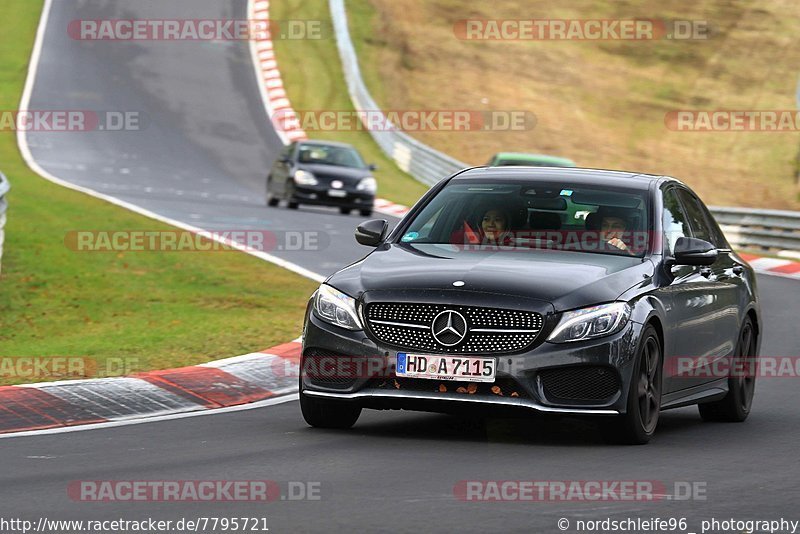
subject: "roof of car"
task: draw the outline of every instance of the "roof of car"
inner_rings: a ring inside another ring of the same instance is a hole
[[[568,181],[574,184],[602,185],[648,189],[651,183],[666,177],[657,175],[611,170],[582,168],[509,166],[491,167],[483,166],[464,170],[454,176],[453,180],[471,179],[504,180]]]
[[[354,148],[351,144],[343,143],[343,142],[320,140],[304,140],[299,143],[305,145],[331,146]]]

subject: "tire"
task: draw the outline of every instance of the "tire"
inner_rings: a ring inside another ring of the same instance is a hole
[[[734,363],[730,368],[747,371],[736,373],[741,376],[729,376],[728,381],[729,392],[722,400],[697,405],[702,420],[709,422],[742,422],[746,420],[750,412],[755,388],[755,368],[754,364],[756,357],[756,332],[751,319],[747,316],[738,337]]]
[[[266,203],[268,207],[276,207],[279,203],[279,199],[275,197],[272,193],[270,189],[271,181],[271,177],[267,180],[266,191]]]
[[[618,417],[603,427],[604,437],[612,443],[639,445],[648,443],[654,434],[658,422],[661,400],[663,369],[663,360],[660,340],[654,327],[649,325],[644,329],[636,356],[631,383],[628,393],[626,414]]]
[[[360,215],[363,217],[371,217],[373,213],[374,212],[370,209],[371,210],[360,210]]]
[[[358,406],[354,406],[346,402],[328,401],[307,396],[301,390],[300,397],[300,404],[303,417],[309,426],[318,428],[341,429],[349,429],[355,424],[359,417],[362,409]]]
[[[295,186],[293,181],[288,181],[286,188],[286,195],[285,197],[288,203],[287,204],[288,208],[295,210],[299,208],[299,204],[294,198],[294,194]]]
[[[340,208],[339,210],[342,215],[348,215],[350,214],[352,210],[349,208]]]

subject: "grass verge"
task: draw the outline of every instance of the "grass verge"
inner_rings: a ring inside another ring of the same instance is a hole
[[[274,47],[286,91],[293,108],[298,111],[318,111],[331,110],[351,112],[353,108],[344,79],[335,39],[331,30],[332,26],[327,0],[282,0],[270,4],[270,17],[275,20],[322,20],[323,39],[275,40]],[[306,131],[310,138],[341,141],[355,145],[367,161],[379,165],[375,175],[379,183],[378,196],[411,206],[428,188],[402,171],[383,152],[367,131]]]
[[[168,226],[48,182],[28,169],[18,152],[14,132],[0,132],[0,166],[12,184],[0,293],[0,385],[46,380],[44,376],[14,376],[13,358],[65,356],[94,359],[99,374],[178,367],[259,350],[293,339],[300,334],[306,301],[317,284],[290,272],[238,252],[129,253],[73,252],[64,245],[65,234],[71,230],[169,230]],[[6,0],[0,24],[0,110],[15,110],[19,103],[42,2],[31,0]]]
[[[401,109],[531,110],[539,119],[533,130],[502,132],[415,132],[414,137],[463,161],[481,165],[495,152],[509,150],[547,153],[572,158],[580,165],[675,175],[688,183],[710,204],[800,210],[800,190],[795,179],[798,132],[675,132],[665,127],[665,114],[677,110],[794,110],[799,58],[796,36],[800,30],[800,4],[792,0],[776,0],[770,3],[672,0],[646,0],[637,3],[596,0],[558,4],[549,0],[500,0],[483,4],[464,0],[348,0],[347,7],[364,80],[381,107]],[[711,30],[708,40],[602,41],[467,41],[456,38],[453,24],[460,19],[515,20],[530,18],[575,20],[596,19],[645,19],[706,21]]]

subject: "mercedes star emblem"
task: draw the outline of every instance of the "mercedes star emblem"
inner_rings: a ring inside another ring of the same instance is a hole
[[[431,329],[434,339],[443,346],[451,347],[461,343],[464,339],[467,333],[467,322],[463,315],[453,310],[446,310],[439,313],[434,319],[431,325]]]

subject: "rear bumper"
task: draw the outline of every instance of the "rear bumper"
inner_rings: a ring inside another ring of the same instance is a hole
[[[465,383],[395,377],[393,372],[398,349],[378,344],[363,331],[352,332],[325,323],[309,311],[304,328],[301,388],[301,394],[315,398],[354,403],[366,408],[387,409],[403,409],[440,412],[469,411],[496,408],[540,413],[609,416],[625,413],[627,396],[630,387],[634,361],[642,326],[632,321],[618,334],[597,340],[570,344],[541,343],[525,353],[497,356],[496,383],[479,385],[473,393],[458,392],[458,386]],[[600,399],[557,398],[542,377],[554,371],[581,372],[587,369],[598,369],[613,375],[618,384],[614,393]],[[327,381],[306,372],[315,365],[313,359],[320,350],[344,359],[371,361],[362,367],[371,369],[370,373],[357,375],[350,380]],[[501,389],[495,393],[490,387],[496,385]]]

